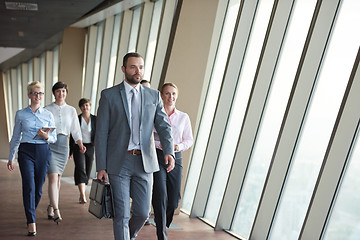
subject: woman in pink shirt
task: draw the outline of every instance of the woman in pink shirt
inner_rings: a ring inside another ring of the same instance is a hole
[[[157,236],[159,240],[167,239],[166,227],[169,227],[173,218],[174,212],[178,206],[181,197],[180,193],[182,176],[182,152],[190,148],[193,143],[193,139],[190,119],[187,114],[176,109],[175,105],[178,95],[178,89],[174,83],[165,83],[161,89],[161,95],[165,111],[167,115],[172,128],[172,135],[174,144],[175,160],[175,168],[169,172],[165,171],[167,167],[164,161],[164,158],[159,138],[156,132],[154,134],[155,143],[157,150],[157,155],[160,168],[160,171],[153,173],[154,180],[153,187],[152,203],[154,211],[154,219],[156,224]]]

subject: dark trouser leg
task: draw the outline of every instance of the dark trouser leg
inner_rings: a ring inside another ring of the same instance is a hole
[[[87,151],[85,153],[85,162],[86,167],[85,168],[87,179],[84,183],[87,185],[88,184],[88,180],[90,177],[91,172],[92,168],[92,166],[94,159],[94,145],[92,144],[85,144]]]
[[[182,169],[183,169],[181,165],[176,164],[175,168],[171,171],[172,172],[167,173],[167,193],[168,199],[166,213],[166,226],[169,227],[173,219],[173,217],[174,213],[177,208],[181,198],[180,192],[181,190],[182,173]]]
[[[167,196],[167,175],[166,170],[161,164],[160,167],[160,171],[156,172],[153,174],[154,178],[153,191],[152,199],[152,203],[154,211],[154,220],[156,224],[156,228],[157,236],[159,240],[163,240],[167,239],[166,224],[166,213],[168,197]]]
[[[87,178],[85,168],[85,155],[81,153],[79,147],[76,145],[74,148],[73,157],[75,166],[74,171],[74,177],[75,185],[77,185],[84,182]]]
[[[49,162],[51,158],[51,152],[49,149],[47,144],[44,144],[37,146],[37,155],[35,163],[35,207],[36,209],[40,201],[42,194],[42,188],[45,181],[49,165]]]
[[[37,206],[40,201],[42,193],[42,188],[45,178],[50,158],[50,152],[47,144],[21,144],[19,148],[18,157],[19,166],[21,173],[22,179],[23,201],[27,223],[35,223],[35,211]]]

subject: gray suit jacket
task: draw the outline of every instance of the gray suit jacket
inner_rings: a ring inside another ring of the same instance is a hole
[[[119,174],[124,162],[123,160],[125,155],[128,154],[127,151],[131,133],[130,129],[129,112],[124,83],[124,82],[111,88],[105,89],[101,92],[101,96],[97,113],[97,124],[95,139],[96,167],[97,171],[102,170],[106,170],[108,174]],[[164,110],[159,91],[145,87],[140,84],[142,103],[140,133],[141,148],[144,172],[151,173],[159,170],[155,146],[152,133],[154,126],[159,136],[165,154],[169,154],[174,155],[173,146],[173,141],[171,135],[171,126],[169,123],[168,118]]]

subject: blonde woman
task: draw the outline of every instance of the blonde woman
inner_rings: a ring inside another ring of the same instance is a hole
[[[167,239],[166,227],[169,227],[173,218],[174,212],[178,206],[181,197],[180,195],[182,175],[182,152],[190,148],[193,143],[193,139],[190,119],[187,114],[178,110],[175,106],[178,95],[178,89],[176,85],[172,83],[165,83],[162,87],[160,92],[166,114],[167,114],[172,130],[172,137],[174,142],[175,162],[175,166],[173,170],[169,172],[167,169],[168,165],[164,162],[162,147],[159,140],[158,134],[154,132],[155,143],[160,171],[154,173],[153,176],[154,180],[153,187],[152,203],[154,211],[154,218],[156,225],[157,236],[159,240]]]
[[[22,187],[23,201],[28,229],[28,236],[36,236],[36,221],[35,212],[42,195],[42,189],[45,179],[51,157],[51,153],[49,149],[48,143],[53,143],[57,141],[56,130],[50,131],[50,127],[55,127],[55,121],[52,113],[40,106],[42,100],[44,95],[43,87],[40,82],[36,81],[29,84],[27,88],[30,105],[27,107],[16,112],[14,129],[10,144],[10,149],[9,160],[7,164],[8,170],[13,171],[15,167],[13,161],[16,151],[18,151],[18,162],[22,179]]]

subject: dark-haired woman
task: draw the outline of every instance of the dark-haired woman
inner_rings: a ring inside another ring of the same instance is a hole
[[[49,182],[48,187],[48,192],[50,203],[47,210],[48,212],[48,218],[57,223],[61,222],[62,219],[59,208],[59,197],[61,177],[69,157],[69,136],[72,135],[81,152],[84,153],[86,149],[82,142],[82,138],[80,126],[75,108],[66,104],[65,100],[68,92],[68,88],[66,84],[62,82],[56,82],[52,88],[53,93],[56,101],[45,107],[48,110],[54,115],[57,134],[57,142],[54,144],[50,144],[50,148],[52,155],[48,172],[48,178]]]
[[[94,143],[96,127],[96,117],[90,113],[91,107],[91,99],[82,98],[79,102],[79,107],[82,113],[78,117],[80,123],[81,129],[82,134],[83,144],[86,148],[86,152],[84,154],[80,152],[80,148],[75,143],[74,139],[71,136],[70,141],[70,157],[73,156],[74,161],[75,165],[74,174],[75,185],[77,185],[80,193],[79,202],[81,204],[85,204],[87,201],[85,191],[86,193],[86,186],[88,183],[94,159]]]

